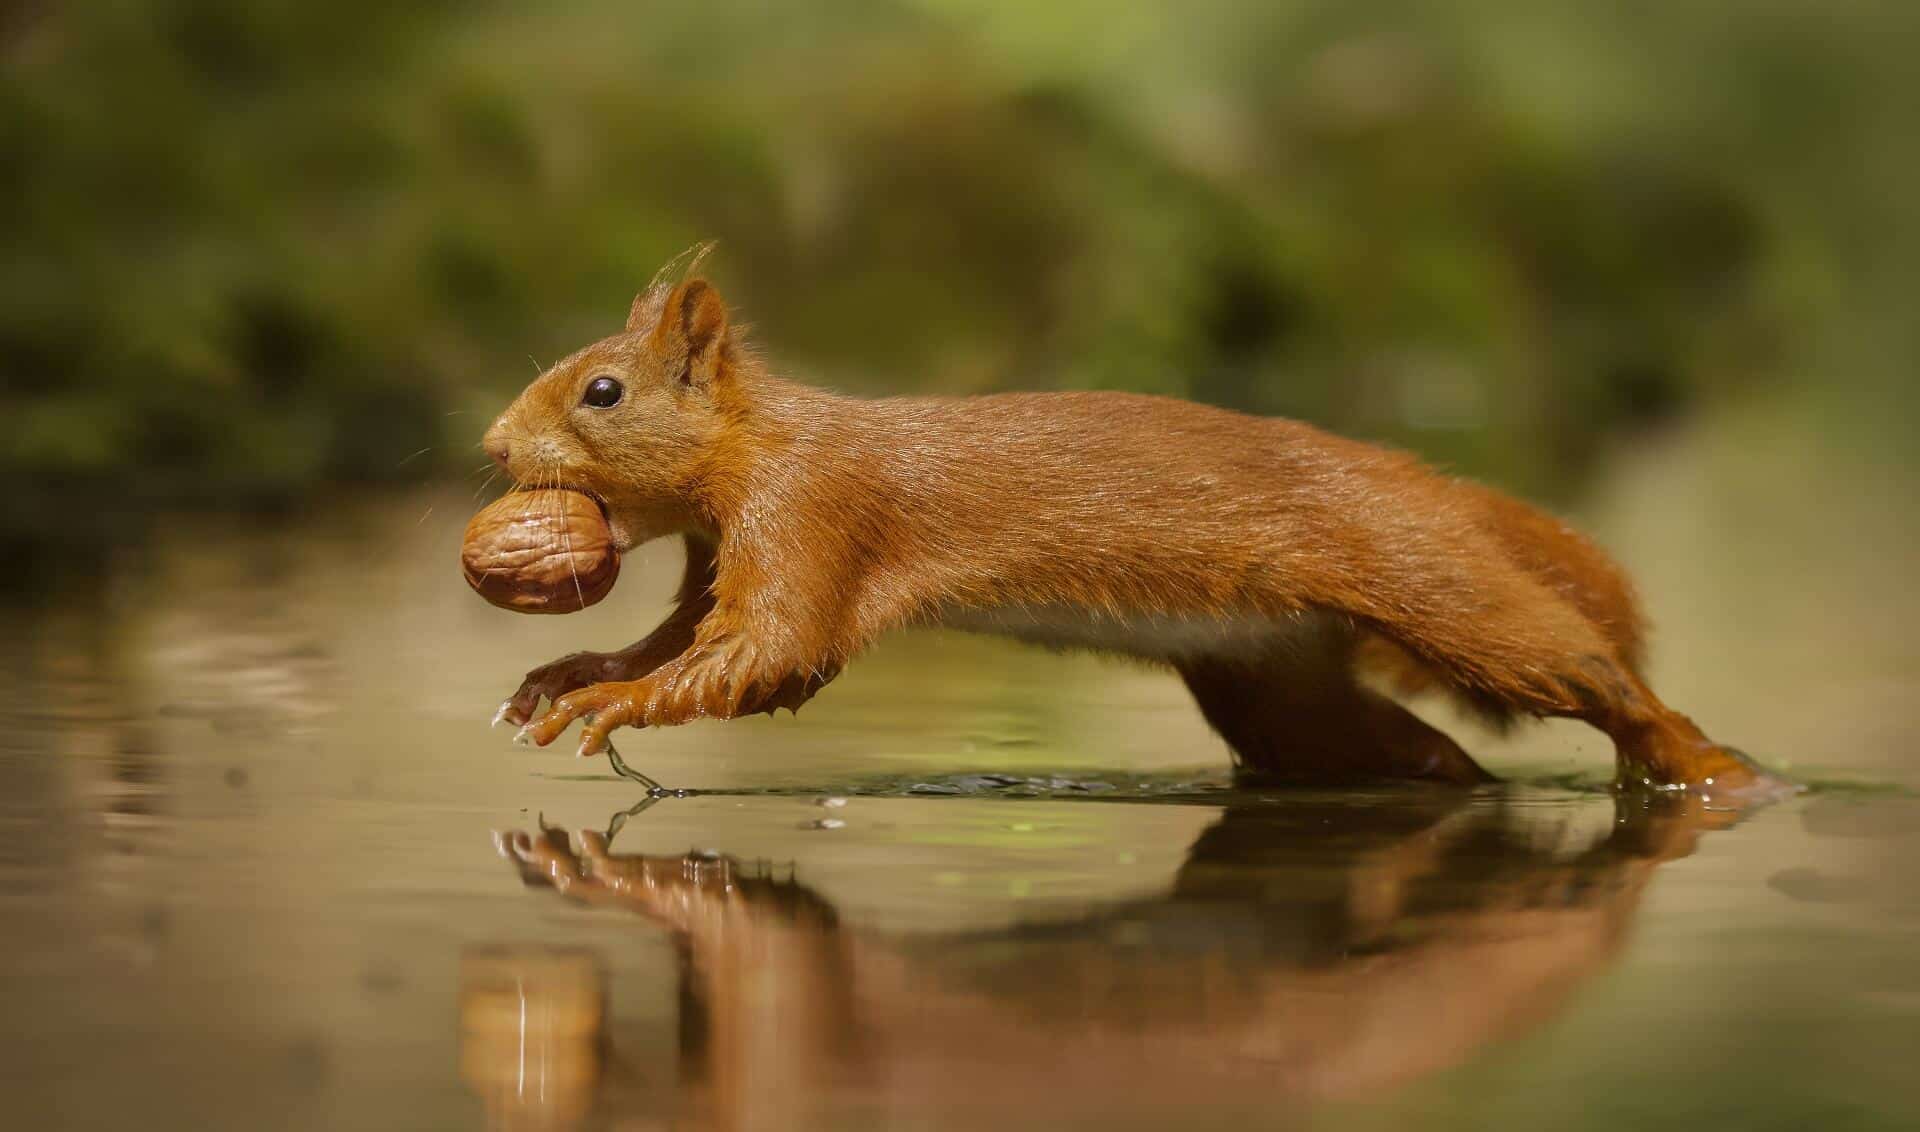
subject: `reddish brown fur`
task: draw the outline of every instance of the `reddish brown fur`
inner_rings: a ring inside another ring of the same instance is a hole
[[[737,338],[716,290],[699,279],[639,296],[625,332],[585,348],[539,377],[489,431],[486,447],[524,484],[567,484],[603,500],[620,549],[670,533],[686,538],[690,558],[679,610],[643,642],[616,654],[578,654],[533,671],[502,711],[543,746],[584,716],[583,754],[599,750],[611,730],[798,707],[880,634],[901,625],[945,623],[1059,645],[1123,652],[1175,668],[1245,768],[1293,778],[1408,776],[1479,782],[1487,776],[1453,742],[1355,680],[1363,659],[1399,658],[1396,666],[1493,714],[1580,717],[1616,739],[1622,780],[1738,788],[1765,780],[1658,701],[1639,676],[1643,624],[1628,582],[1600,549],[1561,522],[1490,489],[1438,475],[1409,457],[1307,427],[1159,397],[1094,392],[857,400],[778,380]],[[582,388],[603,373],[624,382],[625,398],[609,410],[581,405]]]

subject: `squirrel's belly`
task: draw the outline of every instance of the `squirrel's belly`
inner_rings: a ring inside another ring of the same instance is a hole
[[[1306,647],[1328,640],[1329,635],[1344,631],[1344,622],[1316,610],[1288,616],[1243,615],[1209,616],[1154,614],[1115,615],[1066,605],[1025,605],[988,608],[946,607],[941,610],[937,622],[944,627],[1004,637],[1054,648],[1094,650],[1168,662],[1197,657],[1258,656],[1292,645]]]

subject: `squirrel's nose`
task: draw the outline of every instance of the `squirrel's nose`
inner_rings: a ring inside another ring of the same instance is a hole
[[[508,470],[510,454],[510,446],[506,437],[496,432],[490,431],[483,441],[482,446],[487,455],[503,470]]]

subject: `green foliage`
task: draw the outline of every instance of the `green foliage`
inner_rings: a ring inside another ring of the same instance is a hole
[[[1537,491],[1565,490],[1616,427],[1813,370],[1837,340],[1883,344],[1861,375],[1903,368],[1916,346],[1874,266],[1894,260],[1916,168],[1893,104],[1912,92],[1899,45],[1915,21],[1902,5],[1743,4],[1738,21],[1675,11],[1514,2],[1038,5],[972,0],[839,0],[813,5],[418,5],[177,0],[53,6],[7,30],[0,98],[0,470],[16,481],[153,498],[288,496],[327,482],[467,469],[481,421],[542,362],[617,327],[628,296],[669,256],[704,237],[722,241],[713,272],[790,370],[862,392],[1092,385],[1158,391],[1321,421]]]

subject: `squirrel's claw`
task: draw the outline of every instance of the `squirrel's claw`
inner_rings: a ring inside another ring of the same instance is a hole
[[[529,671],[514,693],[504,701],[494,717],[495,726],[502,722],[524,725],[535,719],[542,700],[556,701],[565,694],[589,686],[608,671],[608,663],[613,654],[583,652],[570,654]]]
[[[606,745],[608,736],[614,729],[636,722],[638,714],[631,684],[605,683],[590,686],[561,696],[547,711],[521,730],[536,745],[544,747],[554,741],[575,719],[585,719],[578,753],[583,757],[599,753]]]

